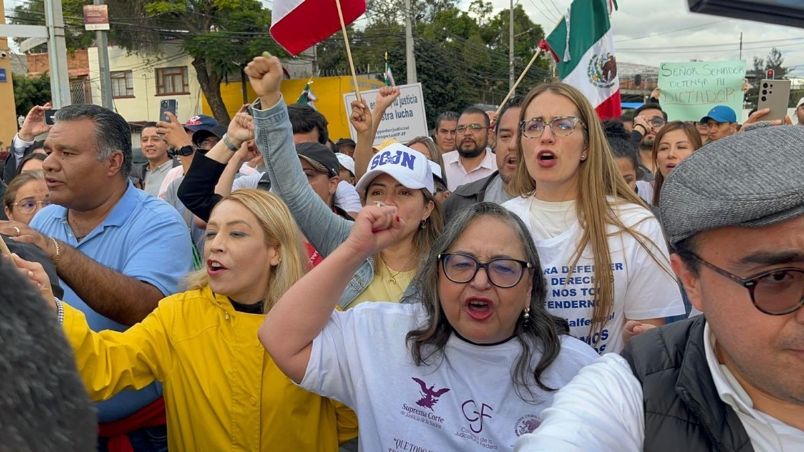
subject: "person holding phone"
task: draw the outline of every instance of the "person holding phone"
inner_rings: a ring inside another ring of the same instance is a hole
[[[28,113],[25,118],[22,126],[12,140],[11,152],[5,162],[3,177],[4,182],[9,183],[19,172],[20,164],[24,157],[32,153],[35,148],[35,140],[37,136],[47,133],[50,129],[51,125],[45,122],[45,112],[51,110],[51,103],[48,102],[43,105],[34,106]]]

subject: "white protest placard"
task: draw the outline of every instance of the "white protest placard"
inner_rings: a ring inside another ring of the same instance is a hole
[[[741,60],[725,61],[672,63],[661,63],[659,69],[658,86],[661,90],[660,99],[661,108],[667,113],[669,120],[697,121],[706,115],[711,108],[717,105],[729,105],[736,113],[742,110],[744,94],[742,90],[746,72],[746,62]]]
[[[429,135],[428,130],[421,83],[405,85],[399,85],[400,95],[386,111],[379,126],[373,144],[377,145],[388,139],[394,139],[403,143],[416,137]],[[366,91],[361,91],[362,98],[368,105],[370,109],[374,110],[378,89]],[[354,91],[344,95],[347,118],[351,117],[352,110],[351,105],[352,101],[357,100]],[[349,127],[352,139],[357,140],[356,132],[350,122]]]

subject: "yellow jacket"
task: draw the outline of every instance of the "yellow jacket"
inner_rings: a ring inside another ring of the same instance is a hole
[[[282,373],[258,341],[257,332],[264,316],[235,311],[227,297],[213,294],[209,287],[177,294],[161,300],[158,307],[141,322],[123,332],[105,331],[97,333],[90,330],[82,313],[64,304],[64,329],[75,353],[77,365],[90,396],[96,400],[106,400],[125,388],[139,389],[157,380],[163,383],[167,418],[169,450],[178,451],[337,451],[339,443],[355,437],[357,430],[356,415],[344,406],[301,389]]]

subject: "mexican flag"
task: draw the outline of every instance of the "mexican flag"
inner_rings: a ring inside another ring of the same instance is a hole
[[[614,39],[609,20],[610,7],[616,9],[616,2],[609,0],[574,0],[562,20],[540,45],[551,53],[557,64],[558,74],[562,81],[573,86],[583,92],[596,110],[601,120],[616,118],[621,115],[620,91],[614,47]]]
[[[270,33],[274,40],[289,53],[295,56],[314,45],[328,38],[341,28],[336,2],[340,2],[345,25],[351,24],[366,11],[366,0],[274,0],[272,11],[272,23],[270,29]]]
[[[317,99],[312,92],[311,87],[312,81],[308,81],[296,102],[296,104],[303,105],[308,105],[315,109],[314,103]]]

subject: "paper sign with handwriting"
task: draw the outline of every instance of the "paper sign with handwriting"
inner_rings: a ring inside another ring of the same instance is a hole
[[[716,105],[726,105],[738,112],[742,112],[744,95],[743,88],[746,71],[746,62],[739,60],[729,61],[695,62],[677,63],[660,63],[658,85],[661,90],[660,101],[662,108],[668,115],[668,120],[698,121],[707,114],[710,109]]]

